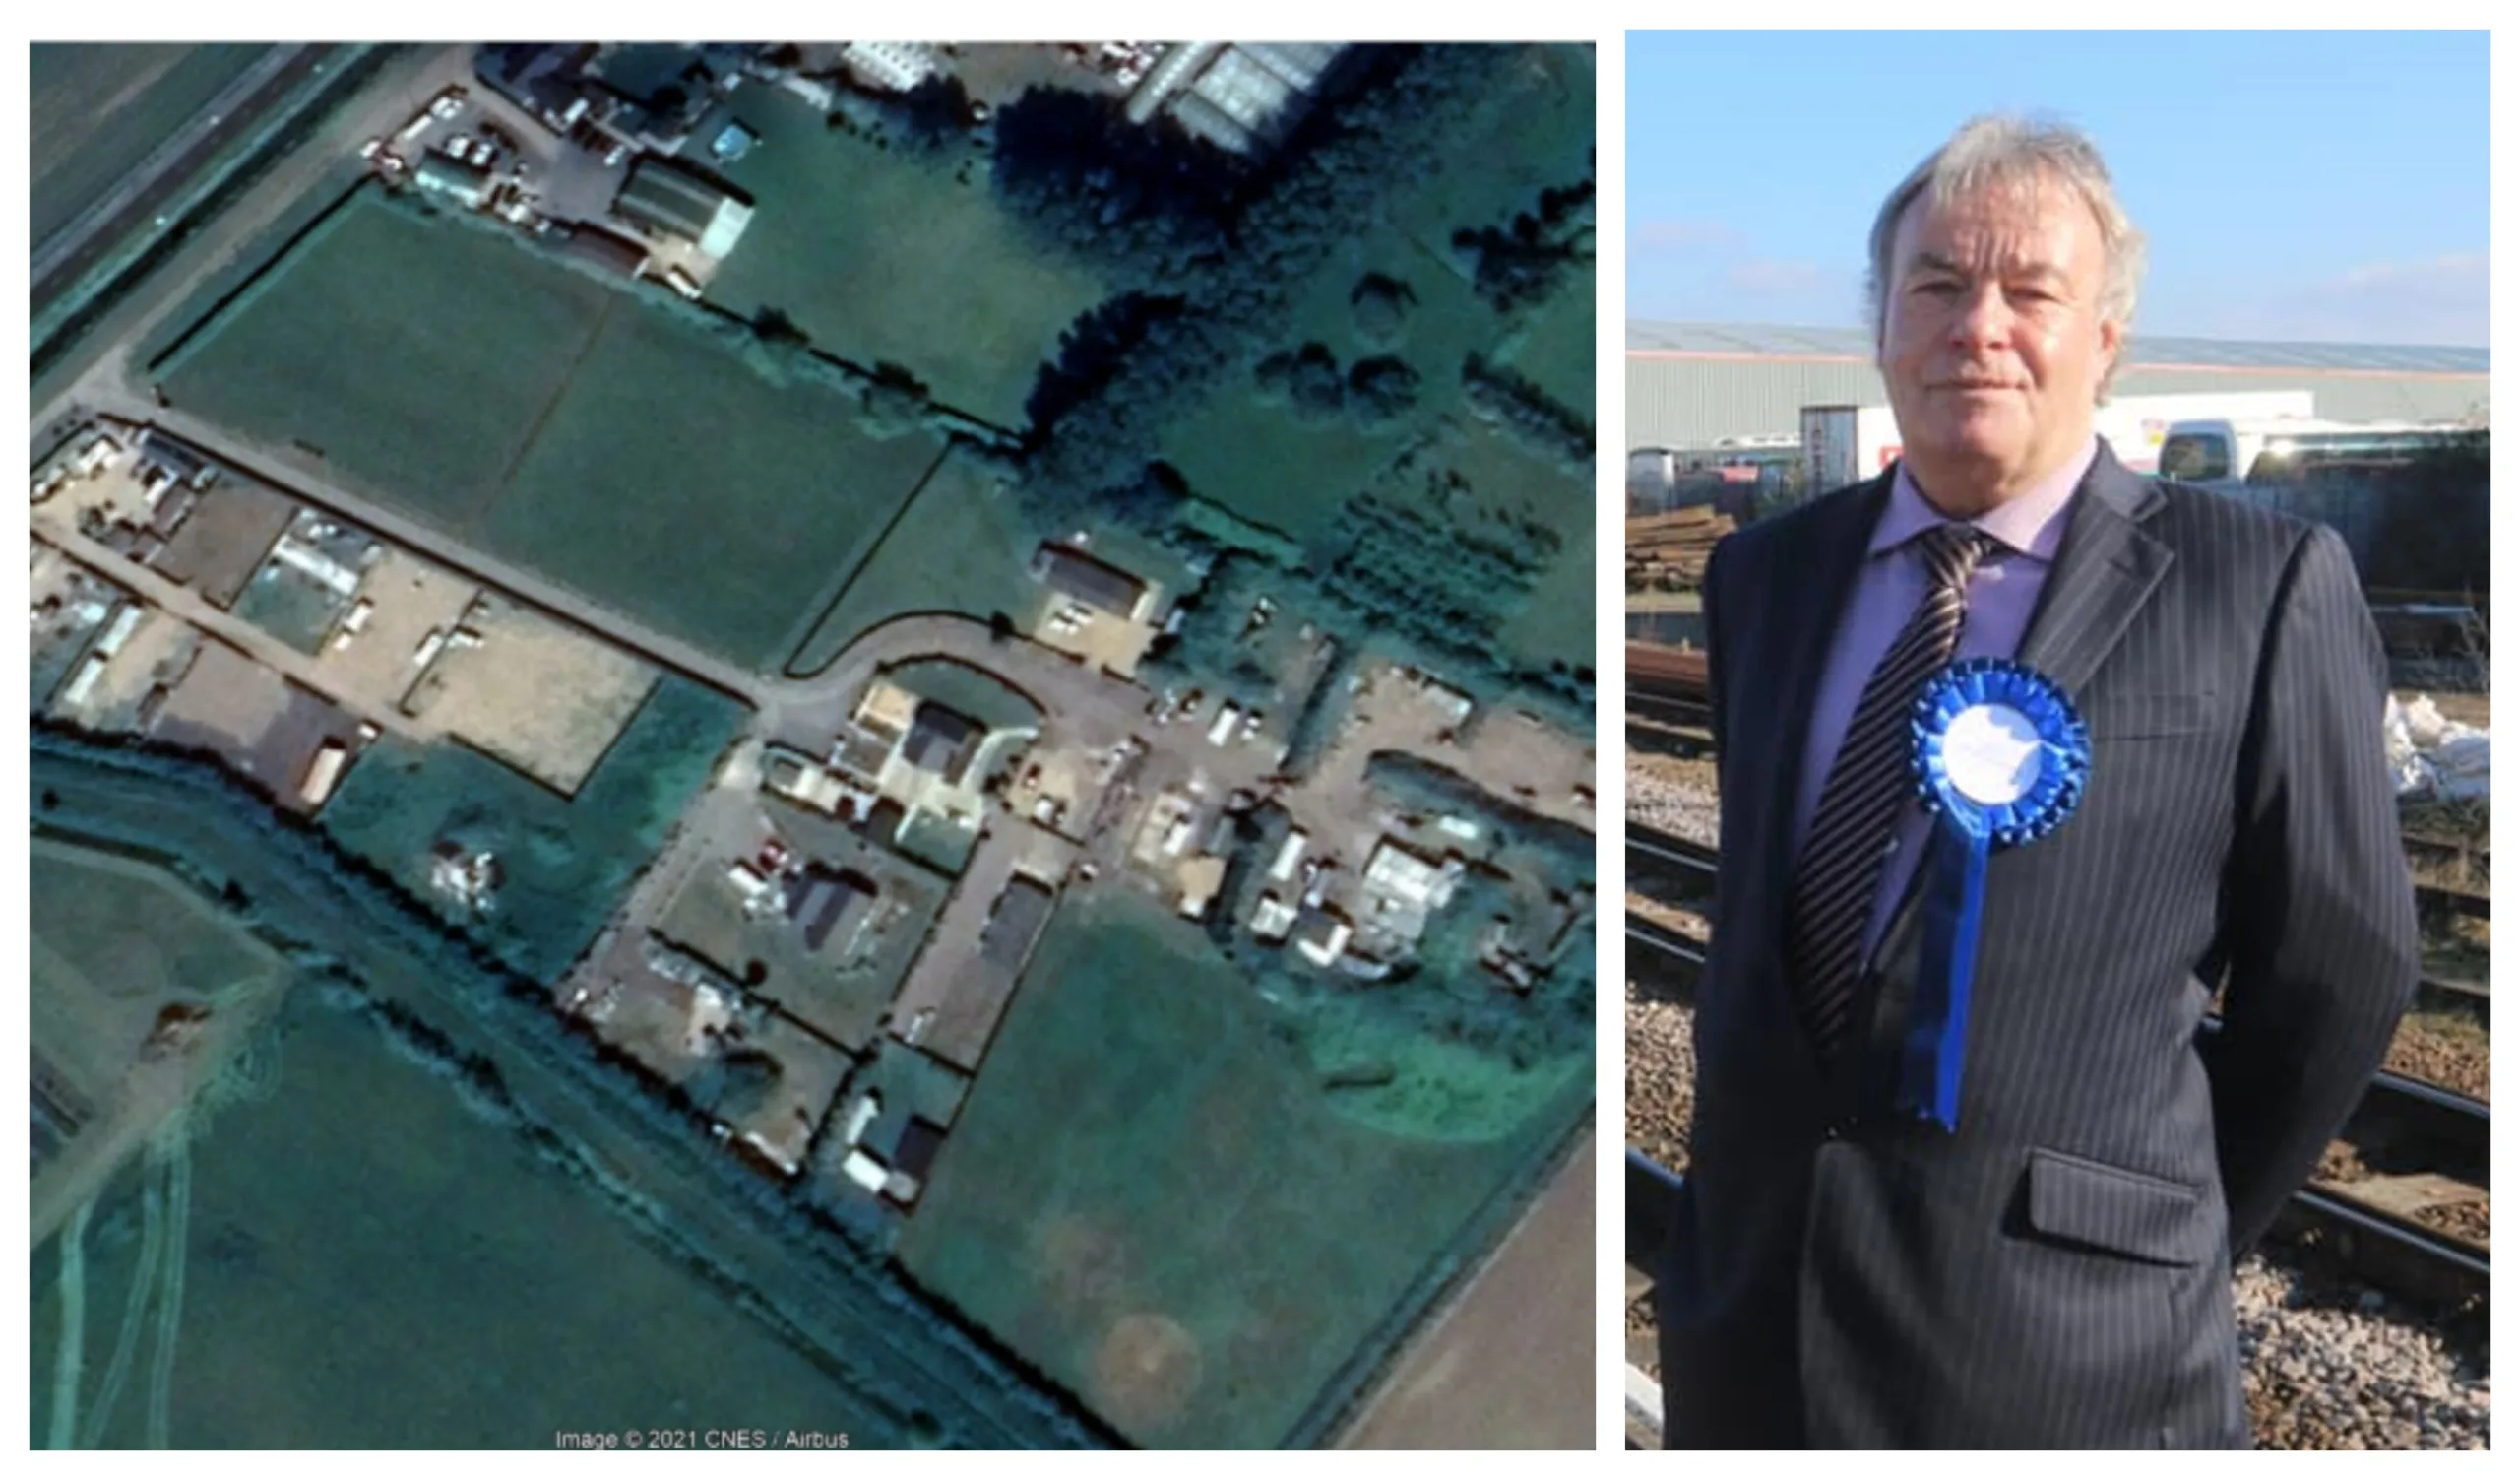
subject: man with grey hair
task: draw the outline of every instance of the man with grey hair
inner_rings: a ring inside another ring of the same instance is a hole
[[[2144,257],[2096,149],[2070,129],[1995,117],[1971,122],[1890,193],[1871,233],[1872,325],[1903,452],[1885,475],[1739,531],[1715,549],[1704,590],[1725,859],[1695,1021],[1698,1071],[1690,1164],[1658,1282],[1667,1440],[1671,1447],[2244,1447],[2231,1269],[2310,1172],[2379,1062],[2418,978],[2416,921],[2381,740],[2386,664],[2343,543],[2333,532],[2124,470],[2094,432],[2094,410],[2121,355]],[[1937,711],[1957,673],[1993,673],[2007,699]],[[2025,807],[2048,772],[2081,781],[2037,792],[2040,818],[1988,842],[1997,808]]]

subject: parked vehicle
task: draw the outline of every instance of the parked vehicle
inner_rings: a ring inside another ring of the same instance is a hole
[[[2256,418],[2311,416],[2314,396],[2307,390],[2130,395],[2111,398],[2095,410],[2094,425],[2117,459],[2134,473],[2155,473],[2172,427],[2195,418]],[[1896,420],[1889,406],[1806,406],[1801,412],[1801,443],[1807,489],[1817,494],[1876,476],[1898,459],[1902,450]]]
[[[2462,427],[2400,422],[2355,423],[2316,419],[2305,416],[2250,418],[2222,417],[2180,421],[2169,429],[2160,458],[2160,475],[2188,483],[2259,486],[2297,483],[2323,466],[2396,464],[2449,444],[2467,433]]]

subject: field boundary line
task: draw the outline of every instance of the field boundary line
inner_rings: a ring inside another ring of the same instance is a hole
[[[198,345],[210,341],[245,300],[265,287],[314,239],[346,218],[349,208],[369,193],[372,177],[363,176],[306,224],[278,244],[268,257],[233,289],[212,303],[161,352],[141,367],[153,382],[164,380],[177,370]]]
[[[780,675],[789,680],[810,680],[845,656],[846,647],[836,652],[833,659],[810,673],[798,673],[794,661],[816,637],[847,595],[893,537],[912,509],[955,453],[955,442],[949,435],[921,475],[905,493],[879,533],[841,579],[781,641],[786,653],[780,660]]]
[[[490,483],[483,497],[452,525],[468,538],[480,533],[490,514],[510,488],[524,461],[537,445],[550,419],[608,328],[622,294],[617,290],[606,292],[593,327],[557,380],[549,396],[530,423],[518,447],[506,465]]]

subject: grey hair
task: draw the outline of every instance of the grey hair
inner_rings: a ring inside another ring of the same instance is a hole
[[[2131,326],[2146,264],[2146,241],[2118,202],[2108,168],[2096,146],[2078,130],[2059,122],[1993,113],[1971,119],[1915,169],[1886,197],[1870,231],[1867,295],[1876,347],[1884,334],[1895,240],[1903,216],[1922,197],[1940,205],[1982,190],[2053,182],[2073,192],[2089,207],[2099,226],[2104,252],[2104,281],[2098,308],[2103,319]]]

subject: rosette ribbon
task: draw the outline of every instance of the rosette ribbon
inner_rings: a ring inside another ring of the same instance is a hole
[[[1993,849],[2025,846],[2062,825],[2080,801],[2092,759],[2087,728],[2068,696],[2046,675],[2015,661],[1981,658],[1952,664],[1927,679],[1912,709],[1918,787],[1941,836],[1929,853],[1924,933],[1913,1006],[1902,1048],[1897,1103],[1948,1130],[1956,1129],[1974,971],[1984,911],[1987,864]]]

